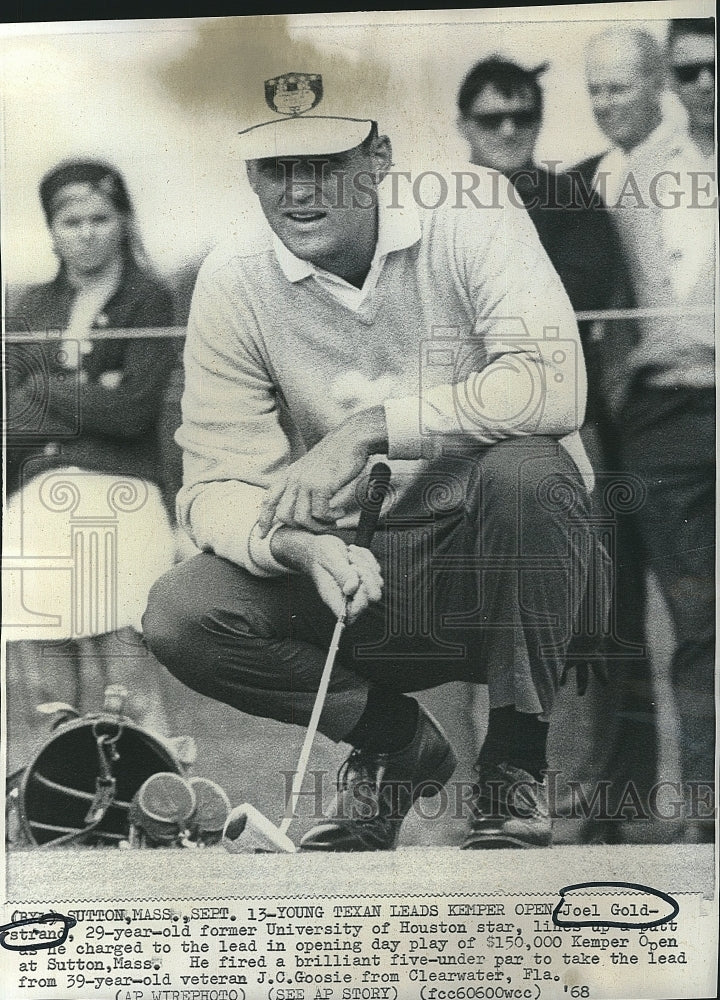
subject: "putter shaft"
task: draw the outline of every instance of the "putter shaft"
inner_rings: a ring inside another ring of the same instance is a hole
[[[280,834],[286,834],[294,816],[314,741],[317,731],[341,637],[345,627],[347,615],[347,598],[343,605],[343,609],[336,622],[310,719],[302,747],[297,769],[293,779],[287,811],[279,826]]]

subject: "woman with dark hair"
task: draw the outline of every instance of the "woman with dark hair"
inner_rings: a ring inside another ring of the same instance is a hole
[[[171,526],[157,486],[159,465],[157,424],[165,385],[178,351],[172,340],[160,337],[102,337],[102,329],[168,327],[173,321],[170,291],[148,270],[125,181],[116,169],[98,160],[74,160],[60,164],[42,179],[39,195],[60,267],[53,281],[28,288],[13,310],[15,331],[50,334],[44,341],[35,337],[8,345],[6,356],[8,408],[8,502],[5,521],[6,551],[20,558],[7,577],[10,609],[8,636],[19,640],[8,645],[9,729],[18,728],[22,739],[38,702],[65,700],[82,712],[99,709],[105,685],[120,682],[130,691],[129,714],[157,731],[168,729],[160,691],[160,668],[141,643],[139,622],[150,584],[173,562],[174,544]],[[51,334],[62,329],[62,341]]]

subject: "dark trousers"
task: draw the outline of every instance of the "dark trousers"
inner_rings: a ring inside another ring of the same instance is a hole
[[[621,444],[624,431],[598,402],[590,455],[596,474],[596,486],[593,496],[592,517],[598,531],[607,531],[606,544],[612,558],[612,607],[608,631],[602,643],[603,657],[610,684],[604,688],[593,685],[585,698],[573,705],[579,731],[588,736],[585,745],[579,748],[580,777],[590,782],[588,793],[592,794],[598,780],[604,779],[612,782],[608,795],[608,813],[615,814],[631,782],[641,802],[648,803],[651,791],[658,779],[658,741],[653,673],[646,641],[646,558],[636,525],[647,499],[643,481],[633,466],[624,464]],[[582,836],[594,837],[595,831],[590,827]]]
[[[486,449],[464,447],[430,464],[423,474],[392,480],[399,496],[391,514],[376,534],[372,548],[383,570],[384,596],[345,630],[320,725],[321,732],[339,742],[351,731],[365,708],[369,685],[399,691],[420,690],[458,679],[489,684],[490,707],[513,705],[520,711],[548,717],[586,586],[591,541],[588,523],[589,499],[574,462],[553,438],[535,437],[502,442]],[[143,624],[147,645],[175,676],[191,688],[251,714],[300,725],[307,725],[334,624],[333,615],[320,599],[311,580],[297,573],[264,579],[211,554],[202,554],[172,569],[153,586]],[[349,542],[353,535],[338,532]]]
[[[676,637],[671,669],[679,722],[679,744],[683,781],[712,782],[714,775],[714,677],[715,599],[714,569],[715,547],[715,403],[713,390],[644,387],[635,390],[623,414],[623,464],[641,478],[647,491],[646,501],[636,516],[636,524],[649,568],[654,572],[670,613]]]

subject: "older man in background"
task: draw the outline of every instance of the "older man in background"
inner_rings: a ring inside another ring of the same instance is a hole
[[[647,560],[666,600],[675,635],[671,675],[677,701],[680,762],[686,800],[684,839],[702,839],[711,833],[714,768],[714,324],[716,182],[712,157],[714,145],[714,19],[685,19],[671,22],[667,54],[675,90],[689,117],[686,131],[663,117],[661,100],[665,77],[663,57],[656,42],[644,32],[613,28],[590,41],[586,78],[597,122],[615,146],[595,163],[580,165],[610,209],[629,264],[636,305],[665,313],[639,319],[632,338],[615,331],[617,368],[614,388],[622,464],[641,479],[648,494],[636,522]],[[646,679],[639,674],[627,689],[631,699],[625,709],[628,727],[651,720],[653,698]],[[630,736],[623,741],[625,754],[634,753]],[[648,726],[644,743],[648,747],[652,733]],[[645,752],[635,732],[637,752]]]
[[[611,149],[580,164],[574,169],[593,182],[608,204],[616,200],[625,173],[632,163],[643,156],[652,158],[677,131],[677,125],[664,116],[662,99],[665,86],[665,65],[661,47],[654,37],[642,30],[614,26],[603,31],[590,40],[586,53],[586,79],[594,116],[599,127],[612,144]]]

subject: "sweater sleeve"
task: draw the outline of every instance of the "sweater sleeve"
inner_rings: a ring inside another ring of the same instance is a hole
[[[425,437],[464,436],[488,445],[506,438],[538,434],[562,437],[580,428],[584,417],[587,387],[584,361],[573,309],[560,280],[543,249],[526,211],[506,201],[492,223],[466,210],[444,215],[442,231],[436,235],[448,249],[444,265],[453,269],[467,297],[474,329],[458,332],[452,343],[438,339],[438,351],[448,354],[446,378],[428,383],[423,376],[419,395],[388,400],[385,405],[389,437],[389,458],[414,459],[421,457]]]
[[[177,500],[178,520],[199,547],[234,562],[260,576],[286,571],[272,560],[269,553],[253,548],[255,560],[251,554],[251,537],[270,476],[289,461],[290,445],[279,420],[279,403],[271,375],[258,346],[256,319],[243,301],[242,291],[234,286],[226,268],[215,268],[211,257],[201,269],[192,302],[184,355],[185,385],[182,407],[184,420],[175,438],[183,449],[184,477]]]

